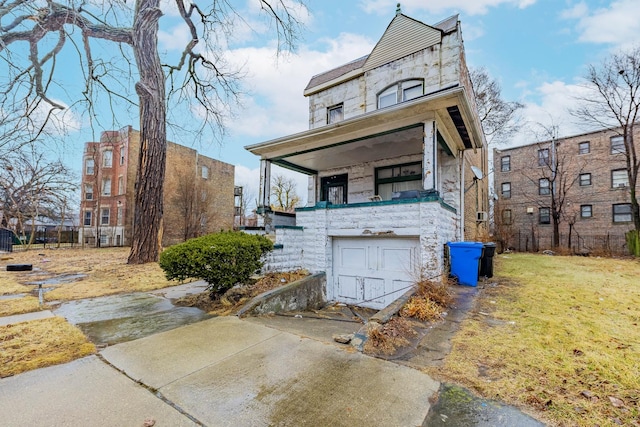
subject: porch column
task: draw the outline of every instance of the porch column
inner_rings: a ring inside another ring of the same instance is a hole
[[[308,175],[308,187],[307,192],[308,190],[307,206],[315,206],[317,201],[317,194],[318,178],[318,174]]]
[[[266,232],[269,233],[272,231],[271,220],[270,196],[271,168],[271,161],[265,159],[261,159],[260,166],[260,187],[258,199],[257,214],[259,215],[263,215],[264,221],[264,227]]]
[[[436,122],[435,121],[425,121],[423,124],[424,131],[423,152],[423,189],[437,191],[437,134]]]

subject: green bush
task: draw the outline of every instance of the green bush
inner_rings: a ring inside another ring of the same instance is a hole
[[[264,236],[250,235],[243,232],[221,232],[189,240],[183,243],[169,247],[160,254],[159,265],[163,269],[168,280],[176,279],[182,281],[188,278],[203,279],[209,284],[208,289],[212,296],[222,293],[236,284],[244,282],[263,265],[261,257],[274,248],[272,242]]]

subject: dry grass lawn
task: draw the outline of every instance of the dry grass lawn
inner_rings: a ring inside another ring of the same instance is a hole
[[[496,256],[497,286],[487,286],[480,294],[475,309],[454,339],[453,350],[446,359],[444,368],[431,372],[435,376],[464,384],[485,397],[495,398],[529,410],[551,425],[566,426],[587,426],[640,425],[640,261],[626,260],[515,254]]]
[[[95,353],[95,346],[89,342],[80,330],[66,322],[63,318],[56,317],[47,319],[38,320],[0,327],[0,379],[33,369],[64,363]]]
[[[54,289],[44,294],[45,301],[63,301],[123,293],[158,289],[177,284],[167,281],[157,263],[141,265],[127,265],[128,248],[92,249],[40,249],[3,255],[0,261],[0,295],[29,294],[38,287],[28,284],[67,274],[81,274],[86,276],[74,282],[43,286]],[[81,331],[61,318],[52,318],[21,323],[0,327],[0,378],[43,367],[67,362],[96,352],[94,345],[88,341]],[[0,300],[0,317],[37,311],[48,306],[40,307],[37,297],[28,295],[21,298]],[[33,264],[33,271],[17,272],[6,272],[6,264]]]
[[[130,265],[126,264],[129,248],[88,248],[86,249],[41,249],[10,254],[11,259],[0,261],[0,295],[29,292],[34,287],[26,284],[47,279],[61,274],[83,274],[87,276],[75,282],[56,285],[45,285],[56,289],[45,293],[45,301],[64,301],[138,291],[154,290],[177,284],[167,280],[157,263],[138,265]],[[33,264],[33,272],[4,272],[6,264],[21,264],[28,263]]]

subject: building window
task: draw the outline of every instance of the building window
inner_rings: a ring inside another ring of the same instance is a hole
[[[548,195],[551,193],[550,190],[550,183],[549,179],[545,178],[541,178],[540,180],[539,178],[539,195]]]
[[[591,173],[583,173],[579,175],[579,185],[582,186],[587,186],[591,185]]]
[[[512,210],[510,209],[504,209],[502,213],[502,219],[503,225],[511,225],[512,223]]]
[[[122,207],[118,207],[117,210],[117,225],[120,226],[123,224],[123,209]]]
[[[632,209],[630,203],[623,204],[613,204],[613,222],[615,223],[632,222]]]
[[[501,157],[501,172],[507,172],[511,170],[510,156],[505,156]]]
[[[112,167],[113,157],[113,151],[111,150],[105,150],[103,153],[103,167],[107,168],[111,168]]]
[[[339,122],[343,120],[344,119],[344,115],[343,104],[340,104],[327,108],[327,124],[330,124]]]
[[[92,212],[90,211],[86,211],[84,212],[83,225],[86,226],[91,226],[92,224]]]
[[[93,185],[87,185],[89,184],[85,185],[85,199],[88,200],[93,200]]]
[[[203,179],[208,179],[209,175],[209,168],[206,166],[202,166],[201,169],[201,175]]]
[[[546,149],[542,149],[538,150],[538,165],[541,166],[547,166],[550,164],[549,161],[549,148],[544,148]]]
[[[103,225],[109,225],[110,221],[110,209],[108,208],[102,208],[101,211],[101,217],[100,224]]]
[[[592,216],[592,205],[581,205],[580,208],[580,214],[581,218],[591,218]]]
[[[120,195],[124,194],[124,181],[122,176],[119,176],[118,179],[118,194]]]
[[[93,175],[95,171],[95,163],[94,159],[86,159],[85,162],[85,174],[88,175]]]
[[[590,141],[579,142],[579,154],[586,154],[590,153]]]
[[[394,193],[413,190],[422,190],[422,165],[420,161],[415,163],[404,164],[387,167],[375,168],[375,183],[376,195],[378,195],[384,200],[390,200],[400,195]]]
[[[510,182],[506,182],[501,184],[501,194],[504,199],[509,199],[511,196],[511,186]]]
[[[397,104],[397,103],[407,101],[418,97],[424,95],[424,84],[423,80],[408,80],[394,84],[378,94],[378,108],[382,108]]]
[[[120,165],[124,165],[125,159],[125,147],[121,147],[120,150]]]
[[[621,188],[629,186],[629,181],[627,171],[626,169],[620,169],[611,171],[611,176],[612,188]]]
[[[107,246],[109,242],[109,239],[107,235],[105,234],[101,234],[100,237],[100,245],[103,246]]]
[[[110,196],[111,194],[111,179],[109,178],[104,178],[102,184],[102,195],[105,196]]]
[[[610,153],[613,154],[622,154],[626,153],[623,136],[614,136],[610,138]]]
[[[550,208],[546,207],[542,207],[540,208],[539,209],[539,223],[542,224],[550,224]]]

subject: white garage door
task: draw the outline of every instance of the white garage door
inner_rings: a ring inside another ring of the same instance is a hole
[[[417,271],[419,250],[419,240],[406,238],[333,238],[333,295],[337,301],[349,304],[379,309],[384,308],[404,293],[415,281]]]

